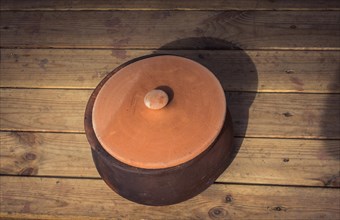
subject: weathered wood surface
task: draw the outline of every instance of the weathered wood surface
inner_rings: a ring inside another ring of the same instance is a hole
[[[336,197],[340,193],[339,189],[329,189],[297,187],[298,188],[271,186],[233,185],[225,185],[219,184],[213,185],[206,191],[190,200],[176,205],[160,207],[143,206],[128,201],[120,197],[107,187],[102,180],[45,178],[1,177],[2,193],[0,199],[2,217],[45,218],[83,218],[87,217],[117,219],[187,219],[191,218],[198,219],[310,219],[340,219],[340,202]]]
[[[0,0],[1,10],[340,10],[340,3],[336,0],[329,0],[325,1],[321,0],[312,0],[308,1],[304,0],[264,1],[242,0],[235,1],[231,0],[212,0],[208,1],[186,0],[185,1],[179,0],[166,1],[158,0],[136,0],[132,1],[120,0],[96,0],[95,2],[90,0],[84,0],[80,1],[76,0],[52,0],[48,1],[40,0]]]
[[[4,130],[52,131],[55,132],[83,132],[84,118],[85,108],[90,95],[93,91],[89,90],[60,90],[20,89],[2,89],[0,92],[0,128]]]
[[[171,1],[150,0],[124,1],[57,0],[47,1],[0,0],[1,39],[0,94],[0,218],[62,218],[175,219],[181,218],[242,219],[340,219],[340,93],[339,63],[340,55],[340,1],[335,0],[323,1],[253,1],[249,0]],[[150,207],[138,205],[123,199],[109,189],[99,177],[91,158],[90,149],[83,132],[83,117],[86,103],[92,90],[103,77],[121,63],[136,57],[152,53],[168,53],[186,56],[212,67],[226,91],[234,91],[227,94],[234,123],[236,137],[235,143],[239,151],[230,167],[208,190],[189,201],[168,207]]]
[[[33,88],[88,88],[93,89],[104,77],[108,73],[121,64],[136,57],[154,53],[179,55],[194,59],[208,67],[217,75],[226,91],[277,92],[320,93],[340,93],[339,65],[340,59],[340,51],[275,51],[203,50],[194,51],[190,50],[162,50],[158,51],[148,50],[103,50],[39,49],[1,49],[0,87]]]
[[[233,120],[236,136],[257,137],[312,138],[329,138],[336,139],[340,138],[340,117],[339,94],[314,94],[264,93],[248,93],[232,92],[228,94],[228,103]],[[0,89],[0,130],[38,131],[67,132],[83,132],[83,120],[85,107],[92,90],[66,90],[44,89]]]
[[[156,49],[179,39],[194,37],[212,37],[232,43],[234,47],[246,49],[340,49],[340,32],[339,26],[340,20],[340,14],[336,11],[285,11],[226,11],[222,12],[210,11],[92,11],[69,12],[65,11],[46,12],[42,11],[26,12],[3,11],[1,15],[1,47],[54,48],[150,48]],[[177,45],[172,44],[165,47],[175,49],[187,49]],[[188,49],[196,46],[188,45]]]
[[[340,187],[340,155],[339,140],[297,140],[249,138],[242,139],[236,137],[235,144],[239,150],[237,155],[233,162],[224,174],[218,178],[217,182],[232,183],[272,184],[291,185]],[[84,134],[37,133],[29,132],[0,132],[0,143],[1,147],[0,156],[1,160],[0,169],[0,174],[11,175],[65,176],[74,177],[99,178],[98,174],[91,157],[90,147]]]

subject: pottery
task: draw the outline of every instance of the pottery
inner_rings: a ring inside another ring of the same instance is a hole
[[[135,202],[148,205],[167,205],[177,203],[193,197],[211,185],[230,163],[232,150],[232,126],[223,89],[215,76],[207,68],[196,62],[183,57],[168,55],[154,55],[135,59],[122,65],[109,74],[96,88],[90,98],[85,113],[85,131],[92,150],[93,158],[99,173],[107,184],[120,195]]]

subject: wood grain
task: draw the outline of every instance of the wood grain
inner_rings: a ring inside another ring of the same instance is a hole
[[[84,134],[43,133],[7,132],[0,132],[0,143],[1,147],[0,156],[1,160],[0,169],[0,174],[22,175],[62,176],[87,177],[99,177],[99,176],[92,160],[90,147]]]
[[[213,0],[207,1],[187,0],[183,1],[179,0],[166,1],[158,0],[137,0],[133,1],[115,0],[103,1],[105,0],[97,0],[95,3],[90,0],[84,0],[80,1],[74,0],[54,0],[50,1],[38,0],[18,0],[14,1],[8,0],[1,0],[1,10],[316,10],[339,10],[340,6],[339,1],[331,0],[324,1],[320,0],[306,1],[302,0],[268,1],[263,1],[241,0],[236,1],[226,0]]]
[[[154,207],[139,205],[128,201],[122,198],[109,189],[102,180],[43,178],[1,177],[0,181],[1,187],[1,217],[46,218],[84,218],[89,217],[93,218],[124,219],[206,219],[288,219],[338,219],[340,215],[340,202],[335,195],[339,195],[340,191],[336,189],[307,188],[301,187],[297,188],[266,186],[236,185],[213,185],[201,194],[185,202],[170,206]]]
[[[53,48],[137,48],[144,49],[151,48],[155,49],[164,46],[173,49],[194,49],[194,45],[183,48],[179,45],[168,44],[179,39],[196,37],[203,38],[211,37],[232,43],[233,48],[252,49],[319,49],[331,50],[340,48],[340,29],[338,28],[340,20],[340,14],[335,11],[236,11],[217,12],[213,11],[103,11],[88,11],[70,12],[64,11],[46,12],[42,11],[26,12],[19,12],[5,11],[0,14],[1,20],[1,47]]]
[[[228,91],[275,92],[320,93],[340,93],[339,65],[340,59],[340,51],[243,51],[235,50],[231,51],[225,50],[162,50],[158,51],[148,50],[100,50],[40,49],[1,49],[0,87],[33,88],[79,88],[94,89],[97,85],[108,73],[121,64],[134,58],[153,53],[178,55],[190,58],[199,62],[211,69],[220,80],[224,89]]]
[[[327,138],[338,139],[340,134],[340,128],[339,117],[340,113],[339,100],[340,94],[302,94],[250,93],[232,92],[228,94],[228,102],[232,117],[235,130],[235,135],[239,136],[254,137],[301,138]],[[43,89],[0,89],[0,126],[1,130],[42,131],[65,132],[83,132],[83,119],[86,104],[92,90],[65,90]]]
[[[314,140],[246,138],[243,140],[237,137],[234,144],[239,150],[238,154],[230,166],[219,178],[216,182],[233,183],[272,184],[291,185],[340,187],[340,157],[339,140]],[[100,178],[92,160],[90,147],[84,134],[35,133],[31,132],[0,132],[0,144],[1,148],[0,155],[1,162],[0,167],[0,174],[11,175],[21,175],[75,177]]]
[[[180,1],[140,0],[132,1],[114,0],[84,1],[0,0],[0,33],[1,37],[0,100],[0,218],[49,219],[81,219],[85,218],[130,219],[340,219],[340,139],[340,95],[339,61],[340,41],[340,0],[292,1],[260,1],[242,0]],[[87,100],[93,89],[103,77],[115,67],[125,61],[146,54],[162,52],[186,56],[215,67],[214,71],[221,81],[225,90],[234,91],[227,94],[236,132],[235,144],[240,149],[235,159],[225,173],[208,190],[189,201],[168,207],[150,207],[138,205],[123,199],[109,189],[99,177],[92,161],[89,145],[83,133],[83,116]]]
[[[88,90],[27,90],[5,89],[0,91],[0,103],[1,107],[0,112],[0,125],[4,130],[8,129],[13,130],[9,127],[27,130],[56,131],[75,132],[83,132],[83,120],[86,104],[92,91]],[[9,124],[17,124],[13,127]]]

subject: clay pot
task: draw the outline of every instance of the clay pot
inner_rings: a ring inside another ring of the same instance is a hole
[[[155,55],[135,59],[120,66],[107,76],[95,89],[88,102],[85,114],[85,129],[88,140],[91,146],[93,158],[99,173],[107,184],[120,195],[135,202],[148,205],[167,205],[181,202],[198,194],[211,185],[230,163],[232,150],[232,126],[223,89],[214,75],[206,68],[198,63],[183,57],[168,55]]]

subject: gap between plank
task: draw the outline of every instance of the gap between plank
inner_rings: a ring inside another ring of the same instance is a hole
[[[340,138],[326,138],[322,137],[316,138],[317,137],[299,136],[292,136],[290,137],[284,136],[240,136],[235,135],[234,138],[238,138],[257,139],[275,139],[294,140],[328,140],[332,141],[340,140]],[[68,130],[70,131],[52,130],[35,130],[15,129],[1,129],[0,127],[0,132],[13,132],[32,133],[49,133],[53,134],[57,133],[58,134],[85,134],[85,131],[76,131]]]
[[[284,12],[295,11],[293,12],[300,11],[316,12],[323,11],[321,12],[328,11],[340,11],[340,8],[321,8],[317,9],[301,8],[284,8],[280,9],[274,8],[241,8],[243,9],[237,8],[220,9],[218,8],[214,9],[210,8],[188,8],[182,7],[184,8],[173,8],[169,9],[157,8],[99,8],[95,9],[89,8],[80,8],[78,9],[74,8],[70,9],[66,8],[62,9],[50,9],[46,8],[38,9],[0,9],[1,12],[59,12],[57,11],[66,12],[81,12],[86,11],[86,12],[109,11],[203,11],[212,12],[233,11],[245,11],[249,12],[256,11],[280,11]]]
[[[248,51],[257,52],[255,51],[264,52],[273,52],[279,50],[277,49],[268,48],[258,49],[251,48],[247,49],[248,48],[242,49],[243,48],[237,49],[225,49],[221,48],[221,49],[216,48],[212,49],[185,49],[171,48],[167,49],[151,48],[131,48],[126,47],[126,48],[122,47],[118,48],[110,47],[89,48],[85,47],[74,47],[76,48],[70,47],[22,47],[18,46],[11,47],[5,46],[0,46],[0,50],[3,49],[21,49],[48,50],[101,50],[105,51],[105,50],[109,51],[116,50],[118,51],[123,50],[135,50],[139,51],[140,50],[144,51],[146,50],[167,51],[242,51],[246,52]],[[301,50],[302,51],[315,52],[333,51],[337,52],[338,50],[340,53],[340,47],[335,47],[329,50],[324,49],[326,48],[320,49],[313,49],[311,46],[310,48],[306,48]],[[298,49],[292,48],[288,48],[286,49],[282,47],[277,47],[284,51],[290,51],[292,52],[297,51],[301,51]]]
[[[276,91],[268,90],[263,90],[259,91],[249,91],[233,90],[223,91],[226,93],[250,93],[269,94],[312,94],[319,95],[317,94],[324,95],[335,95],[340,94],[340,92],[324,92],[308,91],[292,92],[289,90],[274,90]],[[23,89],[38,90],[75,90],[80,91],[78,90],[91,91],[93,90],[97,87],[31,87],[24,87],[26,86],[18,87],[15,86],[11,87],[2,87],[0,84],[0,89],[14,89],[19,90]]]
[[[228,182],[221,182],[217,181],[212,184],[221,185],[240,185],[251,186],[278,187],[285,187],[312,188],[324,188],[337,190],[340,189],[340,187],[320,186],[297,185],[292,185],[268,184],[248,183]],[[55,176],[37,175],[33,176],[27,175],[23,175],[5,174],[0,174],[0,177],[5,177],[24,178],[38,178],[43,179],[41,178],[48,179],[62,179],[89,180],[102,180],[102,178],[100,177],[80,177],[60,176]]]
[[[0,49],[62,49],[79,50],[83,49],[84,50],[135,50],[159,50],[159,46],[158,48],[148,47],[140,47],[136,48],[132,47],[121,47],[117,48],[104,46],[97,46],[91,47],[81,46],[77,47],[77,46],[73,47],[55,46],[42,47],[34,46],[29,46],[25,47],[19,46],[4,46],[6,47],[1,46]],[[230,50],[222,49],[203,49],[205,50],[200,49],[198,50],[205,51],[203,50],[218,51],[235,51],[239,50],[244,51],[339,51],[340,47],[331,47],[327,48],[321,47],[307,47],[309,48],[303,47],[286,47],[288,48],[282,47],[270,47],[266,48],[260,48],[228,49]],[[171,48],[165,48],[161,50],[178,50],[195,51],[198,49],[191,49]]]

